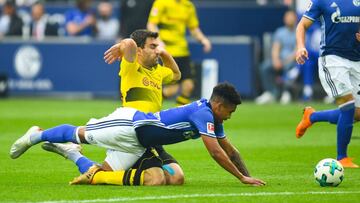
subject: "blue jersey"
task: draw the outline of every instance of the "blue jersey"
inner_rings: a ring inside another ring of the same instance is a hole
[[[360,30],[360,0],[312,0],[312,1],[307,10],[303,16],[313,21],[318,19],[321,23],[321,28],[322,34],[320,48],[320,56],[331,55],[335,55],[354,61],[360,61],[360,42],[358,42],[355,34]]]
[[[214,118],[210,103],[206,99],[202,99],[183,106],[154,113],[148,113],[148,114],[138,111],[134,114],[133,121],[135,129],[145,126],[147,127],[152,126],[156,126],[160,128],[166,129],[169,131],[149,132],[144,132],[147,141],[140,141],[143,137],[139,139],[140,143],[145,146],[149,146],[149,144],[143,142],[151,142],[158,145],[162,144],[170,144],[187,140],[188,139],[195,139],[200,137],[200,135],[204,135],[215,138],[225,138],[225,136],[222,123],[217,122]]]

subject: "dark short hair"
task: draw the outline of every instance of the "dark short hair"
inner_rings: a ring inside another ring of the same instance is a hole
[[[130,36],[130,38],[134,40],[136,42],[137,46],[137,47],[144,48],[145,43],[147,38],[155,38],[155,40],[158,36],[158,33],[143,29],[138,29],[140,30],[135,30]]]
[[[220,83],[213,88],[213,91],[210,100],[212,101],[221,99],[220,100],[226,104],[230,104],[237,105],[241,104],[241,98],[240,94],[236,91],[235,87],[229,83],[225,82],[224,83]]]

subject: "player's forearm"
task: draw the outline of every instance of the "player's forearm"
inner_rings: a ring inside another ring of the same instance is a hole
[[[160,55],[162,61],[165,67],[166,67],[170,68],[173,72],[173,80],[175,81],[180,80],[181,76],[181,73],[177,64],[173,58],[168,52],[164,51],[162,51],[162,53]]]
[[[310,25],[311,27],[311,22],[308,22],[309,20],[305,18],[302,18],[298,25],[296,29],[296,41],[297,49],[300,49],[305,48],[305,36],[306,30],[307,30]]]
[[[226,155],[224,151],[217,151],[215,152],[210,152],[211,155],[216,162],[222,167],[230,173],[236,177],[237,177],[241,182],[244,176],[238,169],[231,161]]]
[[[228,155],[230,159],[232,162],[243,175],[250,177],[250,174],[245,164],[238,151],[234,151],[234,152]]]
[[[207,40],[208,40],[201,30],[199,29],[201,28],[192,28],[194,29],[190,29],[190,32],[193,37],[198,41],[203,44],[204,41]]]

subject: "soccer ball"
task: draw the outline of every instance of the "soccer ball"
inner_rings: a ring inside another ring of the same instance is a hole
[[[337,186],[343,181],[344,175],[344,169],[340,162],[334,159],[330,158],[326,158],[326,159],[321,160],[316,166],[314,173],[315,178],[318,183],[323,187],[328,186],[332,186],[336,187]]]

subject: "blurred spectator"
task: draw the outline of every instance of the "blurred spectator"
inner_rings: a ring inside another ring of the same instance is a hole
[[[97,34],[98,38],[103,39],[116,39],[117,36],[119,31],[119,21],[115,18],[112,17],[113,11],[112,3],[105,1],[99,3],[98,8],[98,14],[99,18],[97,20],[97,29],[98,33]]]
[[[30,36],[37,40],[42,40],[47,36],[56,36],[58,35],[58,31],[59,25],[56,23],[51,23],[49,20],[49,16],[45,13],[43,4],[38,2],[38,3],[33,4],[31,11],[32,21],[30,25]]]
[[[132,32],[138,29],[146,29],[149,14],[154,0],[121,0],[120,13],[120,36],[121,38],[125,38],[129,37]]]
[[[262,85],[262,87],[265,91],[258,97],[254,100],[258,104],[264,104],[274,102],[276,98],[280,96],[281,91],[283,91],[281,95],[280,102],[283,104],[289,103],[291,100],[291,95],[289,91],[289,88],[295,80],[299,73],[299,70],[296,64],[295,59],[295,47],[296,43],[295,32],[297,20],[297,16],[294,11],[290,10],[285,13],[284,18],[284,26],[277,29],[274,34],[273,39],[271,54],[271,59],[267,59],[261,64],[260,69],[260,74]]]
[[[65,23],[65,27],[67,35],[72,36],[94,36],[96,32],[96,18],[94,14],[91,9],[92,0],[76,0],[76,2],[77,8],[74,8],[66,12],[65,17],[66,18]]]
[[[15,2],[14,0],[7,0],[3,6],[2,9],[2,14],[0,18],[0,37],[5,36],[22,36],[22,32],[23,22],[21,18],[18,15],[16,11],[16,7]]]

